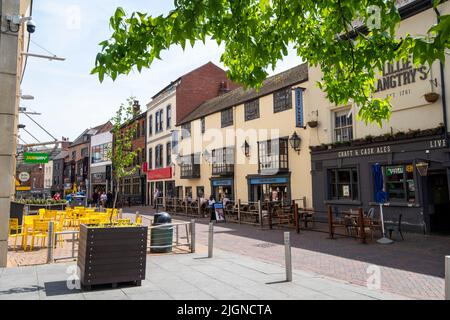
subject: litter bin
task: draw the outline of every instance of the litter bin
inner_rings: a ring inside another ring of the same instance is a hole
[[[162,226],[160,227],[151,229],[151,245],[150,252],[155,253],[168,253],[172,251],[172,247],[171,247],[173,240],[173,226]],[[157,226],[161,225],[170,224],[171,222],[171,217],[168,213],[164,212],[154,214],[154,219],[153,226]],[[168,247],[157,248],[153,248],[153,246],[166,246]]]

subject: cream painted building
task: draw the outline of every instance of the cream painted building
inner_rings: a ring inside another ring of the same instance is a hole
[[[391,97],[392,113],[390,121],[384,121],[382,128],[375,124],[367,124],[357,119],[358,109],[356,105],[332,106],[318,87],[312,85],[310,93],[314,98],[312,103],[314,107],[306,116],[309,121],[317,121],[317,127],[311,129],[312,160],[313,208],[324,212],[329,204],[336,210],[363,207],[365,211],[374,208],[379,215],[375,194],[373,171],[374,164],[380,163],[384,178],[384,190],[387,194],[385,216],[389,228],[398,224],[400,219],[404,228],[420,232],[450,232],[450,209],[449,198],[450,164],[448,142],[448,131],[449,111],[448,98],[450,94],[450,69],[448,60],[444,68],[437,60],[432,66],[424,65],[416,66],[410,60],[386,63],[377,78],[375,97]],[[400,9],[402,21],[398,30],[398,36],[426,34],[427,30],[437,22],[437,13],[432,9],[430,1],[410,1]],[[321,78],[320,70],[311,68],[309,73],[311,84]],[[441,15],[450,14],[450,4],[446,2],[436,8]]]
[[[174,175],[179,197],[194,199],[203,195],[207,197],[213,195],[216,201],[226,197],[232,200],[251,201],[266,200],[281,201],[302,200],[305,196],[307,205],[312,204],[311,189],[309,141],[311,130],[305,129],[304,114],[311,104],[310,85],[307,66],[303,64],[267,79],[259,92],[240,88],[206,102],[194,111],[180,123],[178,134],[179,156],[176,161],[178,169]],[[301,141],[298,150],[294,150],[290,143],[290,138],[295,134]]]
[[[174,81],[157,93],[147,105],[147,180],[148,196],[147,203],[153,204],[155,192],[157,189],[161,196],[170,197],[176,196],[175,179],[175,173],[177,169],[173,161],[173,154],[177,149],[176,140],[172,139],[172,135],[176,135],[176,124],[181,121],[198,106],[205,101],[237,87],[235,84],[228,82],[225,71],[212,63],[209,62],[185,74]]]
[[[30,16],[32,7],[32,0],[0,0],[0,117],[0,232],[0,267],[6,266],[7,250],[7,243],[10,205],[10,201],[13,197],[15,192],[15,178],[18,112],[20,97],[20,85],[23,74],[25,70],[25,65],[26,58],[20,53],[28,51],[28,43],[29,35],[26,29],[26,24],[15,25],[8,22],[6,16]]]

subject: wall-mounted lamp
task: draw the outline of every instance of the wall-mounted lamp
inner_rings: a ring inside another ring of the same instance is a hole
[[[427,176],[428,168],[428,163],[426,162],[420,162],[416,164],[416,167],[418,171],[420,176],[425,177],[423,176]]]
[[[289,139],[290,144],[293,149],[298,152],[298,155],[300,152],[300,147],[301,139],[297,134],[295,131],[292,136]]]
[[[242,149],[246,157],[249,157],[250,147],[249,143],[245,140],[245,141],[242,146]]]

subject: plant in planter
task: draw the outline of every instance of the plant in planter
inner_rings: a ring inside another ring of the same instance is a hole
[[[80,270],[80,282],[88,290],[91,285],[102,284],[110,284],[114,286],[122,282],[133,282],[138,286],[145,277],[147,234],[147,227],[136,225],[120,225],[112,222],[113,213],[111,213],[109,224],[101,225],[80,225],[80,233],[78,259],[77,263]],[[133,106],[133,98],[129,98],[127,105],[122,104],[112,120],[113,148],[107,151],[108,156],[111,160],[113,168],[113,178],[116,183],[116,191],[113,203],[113,212],[114,212],[120,187],[120,181],[125,177],[133,174],[139,167],[133,164],[138,151],[132,151],[132,142],[137,126],[132,123],[134,117]]]
[[[310,128],[316,128],[318,125],[318,121],[316,120],[310,120],[312,121],[308,121],[307,123]]]
[[[398,140],[405,139],[406,135],[405,132],[400,131],[396,133],[395,133],[393,137],[394,137],[395,140]]]
[[[439,94],[435,92],[430,92],[424,95],[426,101],[430,103],[432,103],[436,102],[439,98]]]

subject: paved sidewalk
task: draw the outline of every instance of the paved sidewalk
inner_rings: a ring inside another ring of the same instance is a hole
[[[383,290],[416,299],[444,299],[444,257],[450,254],[450,237],[405,233],[405,241],[397,241],[391,245],[380,245],[374,242],[365,245],[354,239],[340,238],[336,240],[327,239],[327,234],[310,231],[303,231],[298,235],[290,228],[291,233],[292,253],[292,261],[295,269],[307,271],[365,286],[369,275],[367,271],[370,266],[379,266],[381,273],[381,285]],[[223,250],[280,264],[283,263],[284,256],[283,245],[283,230],[261,230],[259,227],[233,223],[216,224],[214,247]],[[199,244],[207,245],[208,219],[197,219],[197,240]],[[153,209],[145,207],[127,209],[128,213],[139,211],[143,214],[151,214]],[[184,220],[191,219],[181,216],[173,216],[177,219]]]
[[[405,299],[405,297],[350,284],[342,281],[332,280],[319,275],[296,270],[293,275],[294,281],[290,283],[284,282],[285,276],[285,271],[283,267],[278,265],[216,249],[214,258],[210,259],[205,258],[206,254],[204,247],[200,247],[200,252],[193,254],[178,254],[154,256],[147,256],[147,273],[141,287],[121,287],[114,289],[104,287],[100,289],[84,292],[80,290],[71,290],[67,289],[67,268],[75,264],[58,264],[0,269],[0,300],[13,299],[28,300],[61,299],[104,299],[113,300],[124,299],[155,300],[190,299],[201,300],[218,299],[223,300],[246,299],[254,300],[265,299],[279,300],[294,299],[347,299],[352,300]]]

